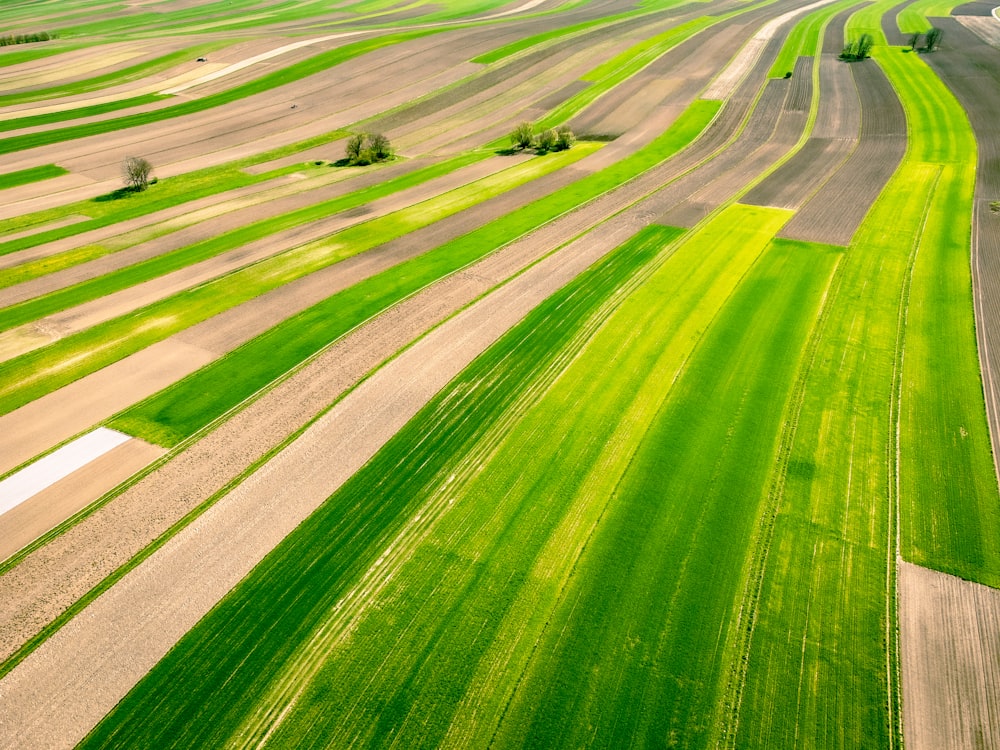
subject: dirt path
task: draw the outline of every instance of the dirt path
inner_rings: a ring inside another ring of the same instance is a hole
[[[977,750],[1000,747],[1000,591],[898,560],[899,614],[904,738],[907,750]]]

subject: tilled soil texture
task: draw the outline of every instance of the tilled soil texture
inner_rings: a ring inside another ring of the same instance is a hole
[[[995,18],[991,16],[959,16],[955,18],[963,26],[975,34],[983,41],[991,46],[1000,48],[1000,22]]]
[[[820,104],[813,133],[802,149],[743,198],[743,203],[791,209],[798,209],[820,188],[855,148],[860,126],[860,105],[849,68],[831,55],[822,54],[820,64]]]
[[[904,0],[899,5],[895,6],[881,16],[881,28],[886,38],[889,45],[900,45],[907,44],[910,35],[905,35],[900,31],[897,20],[898,13],[910,4],[911,0]]]
[[[1000,216],[991,212],[990,203],[1000,198],[1000,136],[997,132],[997,124],[1000,120],[1000,68],[997,64],[1000,53],[954,19],[935,19],[949,44],[923,57],[958,99],[968,115],[976,137],[978,150],[971,250],[972,256],[973,286],[980,360],[995,462],[1000,441],[1000,300],[996,297],[1000,284]]]
[[[0,726],[0,747],[14,742],[37,747],[75,744],[146,672],[151,666],[275,545],[355,471],[456,373],[532,309],[535,305],[646,224],[643,212],[633,208],[602,225],[595,233],[565,247],[419,341],[363,383],[273,459],[228,494],[36,650],[0,682],[5,700],[5,721]]]
[[[906,148],[906,120],[897,96],[875,61],[866,60],[859,63],[831,63],[849,66],[853,74],[860,102],[861,126],[859,144],[851,155],[781,231],[779,236],[791,239],[841,245],[848,244],[870,207],[900,163]]]
[[[977,750],[1000,747],[1000,591],[899,560],[898,567],[900,649],[904,739],[907,750]]]
[[[973,0],[973,2],[969,2],[959,5],[951,10],[951,16],[967,16],[990,17],[993,15],[993,11],[998,5],[991,0],[986,1],[982,0]]]
[[[124,481],[165,453],[162,448],[133,439],[111,451],[0,516],[0,561],[5,560],[28,544]]]

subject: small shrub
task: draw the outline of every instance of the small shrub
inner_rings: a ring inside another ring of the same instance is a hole
[[[575,141],[574,135],[568,125],[562,125],[556,130],[555,147],[556,150],[566,150],[572,147]]]
[[[557,139],[555,131],[551,129],[546,129],[538,135],[536,143],[537,151],[540,153],[544,153],[548,151],[553,150]]]

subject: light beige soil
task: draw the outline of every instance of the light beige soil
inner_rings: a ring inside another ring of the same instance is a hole
[[[214,359],[212,354],[193,346],[167,339],[80,380],[60,390],[36,400],[0,418],[0,473],[5,473],[69,438],[90,428],[120,410],[157,391]]]
[[[1000,47],[1000,21],[993,17],[973,16],[958,16],[955,20],[962,24],[988,44],[995,47]]]
[[[1000,747],[1000,591],[899,560],[898,566],[899,612],[904,737],[907,750],[980,750]]]
[[[0,561],[8,558],[26,545],[108,492],[165,453],[164,449],[133,439],[117,447],[60,481],[0,516]]]
[[[0,747],[14,741],[34,746],[68,746],[78,741],[173,644],[290,531],[330,495],[451,378],[539,302],[630,235],[644,222],[632,211],[618,217],[534,267],[416,343],[358,387],[286,449],[220,501],[35,651],[0,683],[5,702],[0,734]]]

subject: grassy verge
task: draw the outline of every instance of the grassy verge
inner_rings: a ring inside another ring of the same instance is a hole
[[[339,232],[328,238],[303,245],[172,296],[122,317],[98,325],[45,347],[0,364],[0,413],[5,413],[214,315],[297,279],[432,223],[578,160],[594,148],[582,144],[573,150],[534,159],[410,207]]]
[[[70,173],[63,168],[53,164],[49,164],[23,170],[7,173],[0,175],[0,190],[7,189],[64,175]]]

